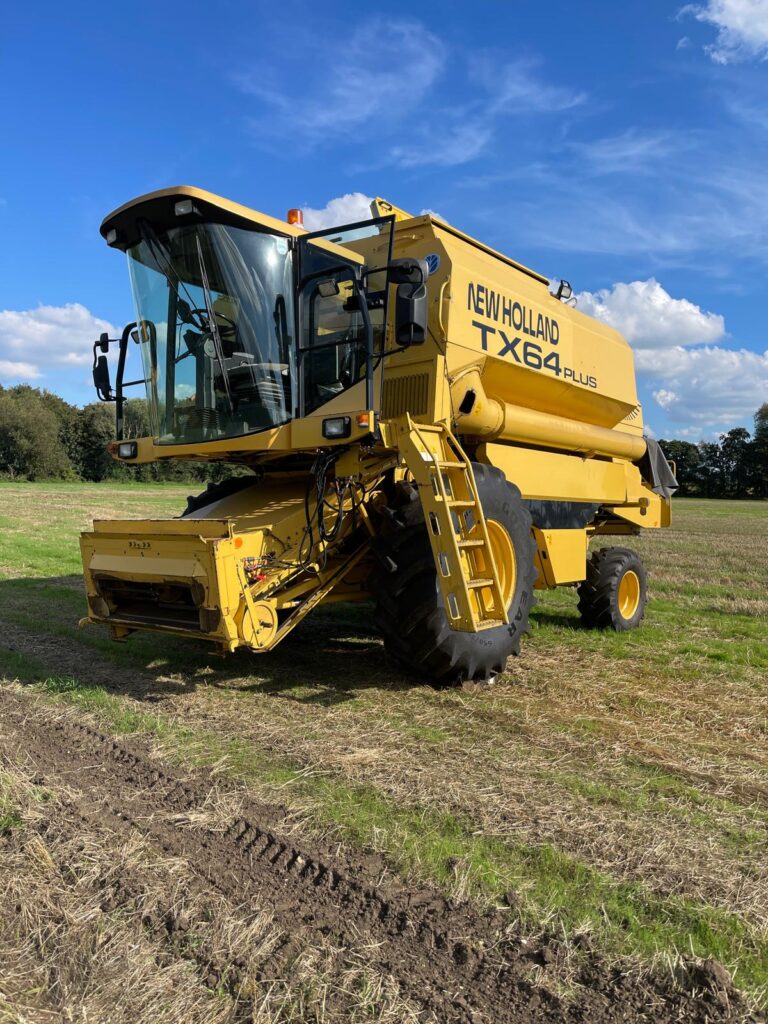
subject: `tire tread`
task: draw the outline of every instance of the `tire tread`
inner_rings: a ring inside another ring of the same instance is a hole
[[[587,628],[600,629],[612,629],[620,632],[635,627],[643,619],[647,597],[646,574],[640,558],[633,550],[617,546],[602,548],[592,553],[588,561],[586,578],[578,587],[578,608],[583,623]],[[617,603],[617,589],[622,576],[630,569],[638,574],[641,586],[640,605],[631,620],[624,620],[619,613]]]
[[[518,488],[508,482],[502,471],[490,465],[473,463],[475,479],[485,512],[492,506],[502,508],[515,535],[513,539],[518,559],[518,583],[508,623],[485,631],[487,643],[482,647],[475,641],[478,634],[453,631],[448,624],[437,582],[435,564],[419,500],[411,501],[390,516],[387,529],[376,545],[380,564],[371,575],[370,586],[377,598],[377,614],[388,654],[401,666],[442,684],[467,680],[486,680],[504,670],[508,656],[519,654],[521,637],[528,629],[528,615],[533,603],[533,585],[535,578],[535,545],[531,532],[530,514],[524,505]],[[394,572],[388,570],[393,563],[398,567]]]

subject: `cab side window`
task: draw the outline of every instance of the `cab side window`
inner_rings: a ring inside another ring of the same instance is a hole
[[[327,277],[314,278],[305,285],[303,297],[304,327],[302,340],[304,384],[304,413],[309,413],[356,383],[365,376],[366,336],[364,320],[359,310],[357,286],[352,271],[343,267],[339,267]]]

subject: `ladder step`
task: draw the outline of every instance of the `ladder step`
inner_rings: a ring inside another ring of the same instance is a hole
[[[487,619],[485,620],[480,620],[477,624],[479,629],[488,628],[497,626],[502,625],[507,625],[507,623],[502,620],[498,619]]]
[[[460,469],[464,470],[466,468],[465,464],[460,462],[454,461],[437,461],[437,466],[442,469]]]
[[[468,588],[479,588],[492,586],[494,579],[488,578],[467,579],[466,584]]]
[[[472,508],[476,507],[476,502],[472,500],[461,500],[447,499],[449,500],[445,503],[451,507],[464,508]]]
[[[460,549],[481,547],[485,545],[485,541],[481,538],[473,539],[458,540],[458,546]]]

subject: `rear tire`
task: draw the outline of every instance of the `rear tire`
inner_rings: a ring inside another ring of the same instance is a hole
[[[402,667],[443,685],[469,681],[487,682],[504,670],[508,656],[519,654],[521,637],[528,629],[528,614],[533,602],[535,544],[531,534],[531,518],[517,487],[509,483],[501,471],[486,464],[472,463],[479,497],[486,519],[503,528],[514,550],[515,563],[513,575],[506,576],[510,584],[514,581],[508,608],[508,624],[472,633],[450,629],[439,586],[436,568],[417,490],[413,487],[407,494],[409,501],[393,513],[389,528],[378,543],[379,567],[372,575],[370,586],[377,600],[377,615],[387,651]]]
[[[647,599],[647,577],[642,561],[634,551],[619,547],[610,547],[595,551],[587,563],[587,577],[578,587],[579,600],[578,607],[583,622],[588,628],[609,629],[619,632],[637,627],[643,618]]]

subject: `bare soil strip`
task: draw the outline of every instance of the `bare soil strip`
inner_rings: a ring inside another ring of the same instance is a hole
[[[141,835],[167,858],[179,858],[193,870],[200,892],[238,907],[269,913],[279,940],[267,944],[254,978],[248,977],[248,965],[236,961],[210,968],[210,957],[202,952],[196,962],[213,987],[222,985],[242,1010],[237,1019],[254,1020],[254,986],[265,986],[290,968],[300,950],[312,942],[339,950],[334,970],[342,974],[361,959],[382,975],[394,979],[405,1002],[419,1008],[421,1019],[460,1024],[549,1022],[690,1021],[753,1020],[721,971],[712,966],[691,970],[678,985],[668,976],[628,976],[605,964],[586,942],[578,957],[571,956],[568,999],[546,984],[546,975],[566,954],[555,938],[527,939],[509,929],[511,913],[483,916],[468,905],[454,906],[431,890],[408,887],[389,877],[382,880],[382,861],[376,857],[352,859],[336,849],[310,849],[280,831],[283,809],[243,800],[238,818],[223,826],[184,827],[197,814],[203,819],[213,790],[210,777],[185,775],[152,759],[141,743],[119,741],[23,695],[0,688],[3,757],[9,763],[28,763],[47,787],[67,786],[78,815],[66,827],[107,829],[126,840]],[[129,900],[134,883],[128,877],[110,889],[110,902]],[[172,916],[163,923],[170,935],[177,929]]]

